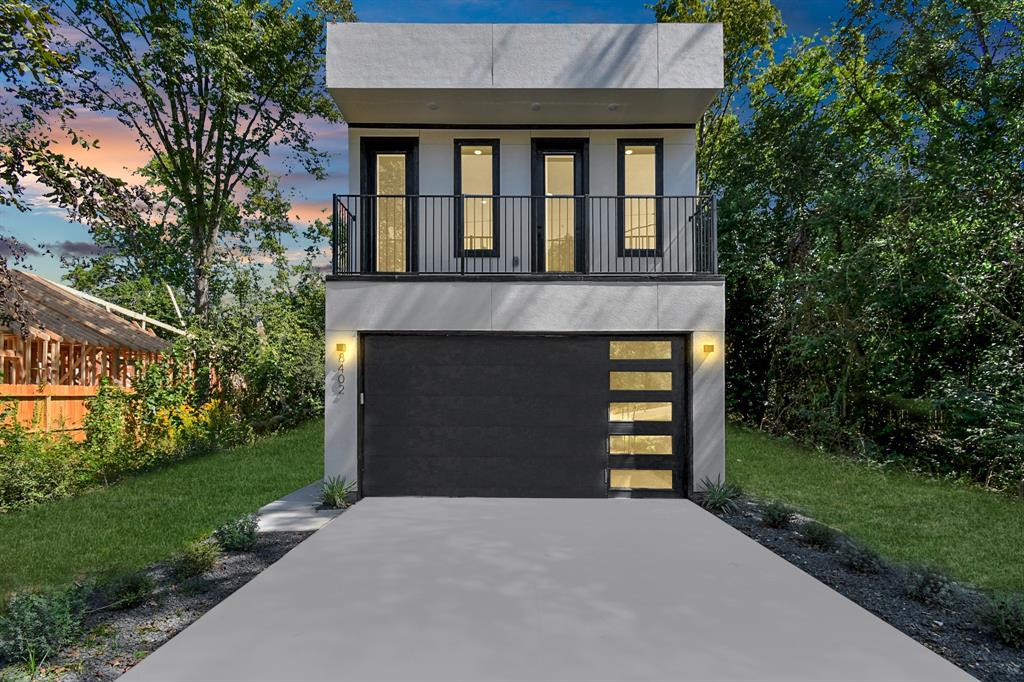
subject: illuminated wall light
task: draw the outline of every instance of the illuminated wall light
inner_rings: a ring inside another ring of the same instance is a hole
[[[715,350],[715,345],[713,344],[704,344],[703,347],[703,352],[707,354],[713,353]]]

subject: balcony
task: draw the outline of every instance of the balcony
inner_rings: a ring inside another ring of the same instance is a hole
[[[389,279],[417,278],[426,276],[570,279],[614,277],[659,278],[705,278],[717,275],[716,202],[711,196],[469,195],[358,195],[333,196],[332,276],[344,278],[363,277]]]

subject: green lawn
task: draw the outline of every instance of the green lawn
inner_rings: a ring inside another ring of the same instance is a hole
[[[323,423],[317,420],[283,434],[217,454],[196,458],[72,498],[13,513],[0,514],[0,594],[32,586],[58,585],[82,575],[139,568],[170,557],[190,541],[206,534],[225,521],[255,509],[322,477]]]
[[[1024,592],[1024,500],[902,473],[882,471],[866,463],[813,451],[748,429],[730,426],[727,432],[727,476],[756,497],[786,502],[866,543],[893,561],[931,563],[965,582],[987,589]]]

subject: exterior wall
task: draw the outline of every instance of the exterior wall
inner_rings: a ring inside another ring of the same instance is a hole
[[[720,281],[635,283],[582,281],[564,282],[407,282],[330,281],[327,286],[327,370],[325,448],[325,475],[357,479],[358,435],[357,344],[359,332],[384,331],[447,331],[575,333],[658,332],[692,332],[692,403],[693,481],[724,479],[724,283]],[[712,353],[703,353],[706,343],[716,346]],[[345,344],[344,359],[337,345]]]
[[[582,138],[588,140],[589,195],[598,197],[618,195],[618,139],[654,138],[663,140],[663,195],[668,196],[691,196],[697,194],[695,132],[691,129],[572,129],[560,130],[454,129],[370,129],[350,128],[349,133],[349,193],[360,193],[361,141],[363,137],[415,137],[419,139],[419,195],[454,195],[454,144],[457,139],[498,139],[500,147],[500,194],[509,197],[528,197],[531,193],[531,139],[536,138]],[[611,254],[592,253],[592,263],[604,263],[606,272],[685,272],[694,270],[693,202],[666,203],[663,219],[663,238],[666,244],[682,244],[680,249],[667,249],[665,257],[615,257]],[[531,224],[530,203],[526,198],[504,199],[499,226],[500,256],[465,258],[466,272],[528,272],[530,268],[530,245],[526,228]],[[419,201],[418,219],[420,239],[418,254],[420,263],[429,263],[433,272],[459,272],[462,266],[454,251],[454,200],[424,199]],[[615,246],[618,223],[613,200],[605,200],[588,219],[590,244]],[[423,235],[446,235],[447,240],[428,240]],[[358,240],[353,255],[360,262]]]

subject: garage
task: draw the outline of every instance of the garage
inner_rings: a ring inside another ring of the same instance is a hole
[[[688,382],[686,335],[659,336],[440,334],[372,334],[361,335],[361,407],[360,480],[364,496],[603,497],[610,496],[682,496],[687,489],[685,396]]]

